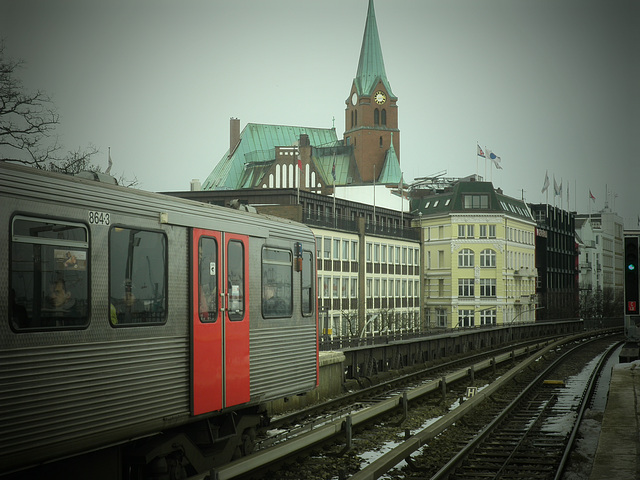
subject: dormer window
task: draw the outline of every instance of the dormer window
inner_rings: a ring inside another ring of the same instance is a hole
[[[469,194],[463,196],[463,205],[465,209],[487,209],[489,206],[488,194]]]

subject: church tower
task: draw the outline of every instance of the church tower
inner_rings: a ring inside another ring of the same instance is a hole
[[[383,168],[387,152],[392,144],[399,161],[399,136],[397,98],[393,93],[386,76],[375,15],[373,0],[369,0],[368,10],[359,61],[356,76],[353,81],[349,96],[346,101],[344,145],[354,145],[354,154],[358,168],[363,181],[368,183],[377,180]]]

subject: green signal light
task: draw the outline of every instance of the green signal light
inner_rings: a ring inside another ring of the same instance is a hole
[[[627,268],[628,268],[629,271],[634,271],[636,268],[635,264],[631,263],[632,264],[629,264]]]

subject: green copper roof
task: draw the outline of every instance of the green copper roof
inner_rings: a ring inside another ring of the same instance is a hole
[[[259,167],[261,162],[268,162],[275,160],[275,146],[287,146],[297,144],[302,133],[308,134],[311,146],[333,146],[339,143],[334,128],[317,128],[260,124],[248,123],[241,132],[239,144],[233,151],[227,151],[203,183],[202,190],[238,189],[254,183],[257,177],[262,173]]]
[[[382,81],[389,95],[395,97],[392,91],[386,75],[375,15],[373,0],[369,0],[369,4],[363,39],[355,82],[359,95],[370,96],[378,81]]]
[[[530,211],[525,202],[505,195],[494,189],[491,182],[460,181],[451,188],[444,192],[412,199],[411,208],[411,213],[419,213],[423,216],[459,213],[473,214],[478,213],[502,213],[528,220],[533,221]],[[478,201],[483,194],[486,198],[486,205],[465,206],[465,196],[475,196]]]
[[[377,180],[380,184],[394,185],[398,185],[402,176],[398,158],[393,145],[393,132],[391,138],[391,143],[390,147],[386,152],[384,165]]]

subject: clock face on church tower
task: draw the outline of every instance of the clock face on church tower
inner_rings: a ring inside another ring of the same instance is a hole
[[[382,91],[378,91],[374,93],[374,101],[379,105],[381,105],[385,103],[386,101],[386,96],[384,92]]]

